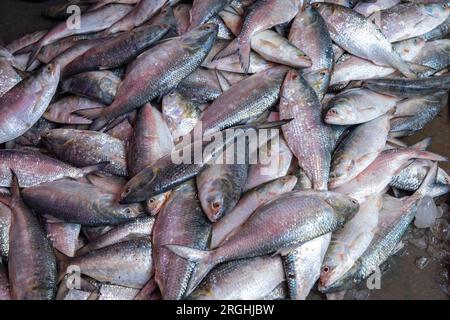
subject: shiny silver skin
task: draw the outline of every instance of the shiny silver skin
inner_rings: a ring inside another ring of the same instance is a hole
[[[58,65],[51,64],[42,68],[35,74],[22,81],[0,97],[0,144],[14,139],[22,135],[36,123],[45,111],[54,95],[58,85],[60,74],[60,70]]]
[[[152,240],[153,240],[155,271],[155,279],[161,291],[162,298],[165,300],[172,300],[181,299],[185,296],[189,283],[190,279],[195,267],[195,263],[184,259],[176,255],[164,246],[173,243],[178,244],[178,243],[201,250],[207,249],[209,240],[211,233],[211,224],[207,219],[202,211],[199,200],[196,195],[197,192],[194,180],[190,180],[174,189],[168,201],[156,218]]]

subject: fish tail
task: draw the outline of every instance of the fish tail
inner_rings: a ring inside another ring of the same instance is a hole
[[[110,162],[108,161],[104,161],[94,165],[88,166],[81,168],[81,171],[82,169],[84,175],[86,175],[90,174],[94,172],[103,170]]]
[[[214,56],[212,60],[218,60],[227,57],[236,53],[239,51],[239,45],[238,38],[237,38],[232,41],[223,49]]]
[[[111,120],[107,117],[99,117],[95,119],[91,125],[90,124],[89,130],[98,131],[106,126],[110,121]]]
[[[68,274],[68,268],[70,265],[70,257],[67,256],[58,250],[54,248],[54,254],[56,258],[58,266],[58,276],[57,280],[59,284]]]
[[[10,169],[11,173],[11,183],[10,188],[11,196],[11,203],[15,203],[16,201],[21,200],[20,190],[18,177],[17,176],[13,169]]]
[[[186,295],[188,295],[196,288],[209,272],[217,263],[216,259],[214,259],[214,251],[204,251],[200,250],[179,245],[168,244],[163,246],[165,247],[177,255],[183,258],[193,262],[197,263],[193,273],[190,280]]]
[[[102,116],[104,110],[103,109],[105,108],[100,107],[94,108],[76,110],[70,113],[90,120],[94,120]]]
[[[412,149],[413,153],[414,153],[413,157],[427,160],[436,161],[448,161],[448,158],[444,156],[442,156],[438,154],[427,151]]]
[[[27,62],[26,68],[25,70],[29,71],[29,69],[37,58],[43,46],[42,40],[41,42],[40,40],[33,48],[31,52],[30,56]]]
[[[242,43],[239,46],[238,54],[240,63],[242,70],[247,74],[250,66],[250,58],[251,46],[250,41]]]
[[[430,144],[431,146],[432,139],[431,137],[427,137],[423,139],[410,147],[417,150],[419,150],[424,151],[429,148]]]

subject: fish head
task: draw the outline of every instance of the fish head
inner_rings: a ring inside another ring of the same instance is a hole
[[[204,212],[208,218],[211,222],[215,222],[221,218],[225,214],[227,210],[227,205],[231,200],[231,194],[233,194],[233,186],[228,180],[224,179],[213,179],[205,183],[202,187],[207,192],[203,193],[206,195],[200,197],[200,201]]]
[[[51,83],[57,82],[59,81],[61,69],[59,64],[57,63],[51,63],[44,66],[41,75],[40,79],[42,83],[46,83],[50,84]]]
[[[129,204],[144,201],[157,194],[160,194],[155,190],[158,190],[159,185],[159,174],[158,176],[159,168],[157,167],[146,167],[140,172],[131,179],[124,187],[120,197],[119,203],[124,204]]]
[[[351,100],[344,97],[340,97],[339,95],[333,98],[332,98],[328,105],[328,110],[326,113],[324,121],[329,124],[343,125],[353,123],[358,120],[357,117],[358,112],[355,111]]]
[[[146,205],[147,213],[148,213],[153,216],[157,215],[170,197],[171,193],[171,191],[170,191],[156,195],[152,197],[147,200]]]
[[[199,26],[184,34],[181,37],[182,42],[184,47],[194,51],[202,48],[206,48],[208,52],[212,47],[217,36],[218,30],[218,25],[212,23],[208,23]]]
[[[359,211],[359,203],[357,200],[343,194],[335,192],[329,192],[326,196],[324,200],[333,208],[335,213],[340,221],[344,224],[346,222],[352,219],[355,214]]]
[[[145,25],[141,27],[137,28],[132,31],[133,32],[133,36],[137,39],[145,39],[147,43],[148,42],[154,42],[155,35],[162,35],[168,32],[171,28],[171,26],[167,24],[158,24],[156,25]]]
[[[358,281],[357,272],[359,265],[360,264],[356,263],[346,272],[342,276],[332,283],[328,283],[322,282],[322,278],[320,278],[318,286],[318,290],[323,293],[329,293],[346,290],[353,288]]]
[[[341,184],[339,183],[342,181],[346,181],[349,174],[353,172],[355,168],[355,163],[353,159],[346,157],[340,157],[336,163],[338,164],[332,168],[329,175],[329,188],[334,188]]]
[[[433,3],[423,7],[425,10],[427,15],[431,16],[437,19],[444,19],[449,16],[450,11],[450,7],[448,3]]]
[[[145,214],[145,210],[143,206],[139,203],[134,203],[136,204],[124,205],[115,206],[117,207],[113,209],[116,216],[127,218],[134,218],[139,216]]]
[[[46,148],[58,154],[58,150],[62,150],[67,142],[73,137],[72,134],[73,132],[67,129],[52,129],[41,133],[41,140]]]
[[[313,2],[315,3],[311,3],[312,8],[318,11],[320,14],[324,19],[324,20],[328,20],[330,18],[334,15],[336,10],[339,9],[338,6],[323,2]]]
[[[331,286],[343,276],[347,271],[351,269],[355,261],[350,257],[348,247],[343,243],[338,243],[332,241],[322,264],[320,275],[320,283],[325,289]]]
[[[292,175],[289,175],[279,178],[277,183],[279,183],[279,188],[281,191],[282,192],[288,192],[292,190],[295,186],[297,182],[298,178],[296,176]]]
[[[326,68],[322,68],[324,69],[317,70],[304,74],[304,78],[317,94],[320,100],[323,97],[326,92],[328,88],[331,77],[331,73],[329,72],[331,71]]]

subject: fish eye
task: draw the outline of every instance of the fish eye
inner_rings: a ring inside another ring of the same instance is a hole
[[[323,267],[322,271],[325,273],[327,273],[331,270],[330,269],[328,266],[324,266],[326,267]]]
[[[351,202],[356,205],[360,203],[356,200],[354,199],[353,199],[351,199]]]
[[[212,203],[212,205],[214,209],[219,209],[220,207],[220,202],[216,201]]]
[[[126,208],[125,211],[126,214],[131,214],[131,209],[130,208]]]
[[[317,3],[313,3],[312,5],[314,8],[318,8],[320,5],[320,4],[316,2]]]
[[[149,202],[150,200],[150,203],[154,203],[155,201],[155,199],[154,198],[150,198]]]
[[[326,72],[324,71],[322,71],[318,74],[322,77],[324,77],[326,74]]]
[[[331,114],[336,115],[338,114],[338,111],[334,109],[330,109],[328,112]]]

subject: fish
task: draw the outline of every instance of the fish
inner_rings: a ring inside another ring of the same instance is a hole
[[[380,78],[370,79],[363,81],[362,86],[374,91],[398,97],[414,97],[431,94],[438,92],[447,91],[450,87],[450,74],[443,74],[445,75],[435,76],[427,78],[415,79],[393,78]]]
[[[396,205],[394,210],[381,211],[379,215],[379,220],[378,229],[372,241],[369,246],[350,269],[339,279],[331,285],[327,286],[320,283],[318,288],[322,292],[330,292],[339,291],[346,289],[363,280],[371,274],[388,258],[400,241],[402,236],[413,219],[417,210],[416,204],[418,200],[426,196],[430,186],[436,178],[437,164],[433,164],[421,186],[413,195]]]
[[[165,156],[152,165],[146,167],[129,181],[125,186],[121,194],[120,199],[120,203],[133,203],[143,201],[157,195],[170,190],[188,180],[195,177],[211,163],[222,157],[226,153],[228,148],[234,148],[234,142],[244,137],[255,130],[275,128],[284,122],[273,123],[242,126],[238,128],[243,130],[231,130],[227,132],[221,132],[217,139],[211,142],[211,137],[207,137],[193,142],[183,142],[182,147],[172,151],[172,153]],[[199,160],[195,154],[201,150],[203,155]],[[247,143],[245,143],[245,153],[247,153]],[[248,152],[252,152],[251,148]]]
[[[11,54],[15,54],[23,49],[28,47],[33,44],[39,41],[48,31],[49,30],[39,30],[24,35],[21,37],[13,41],[6,45],[5,44],[5,49],[7,49]]]
[[[266,60],[296,68],[309,68],[312,64],[311,59],[303,52],[291,43],[285,38],[281,36],[276,32],[267,29],[266,31],[260,32],[252,37],[251,42],[251,48]]]
[[[128,152],[127,163],[130,177],[134,177],[147,166],[154,164],[157,160],[170,153],[174,147],[170,130],[163,118],[162,114],[154,107],[150,104],[146,104],[140,108],[136,123],[134,127],[132,139]]]
[[[445,69],[450,65],[449,57],[450,47],[450,39],[441,39],[427,42],[423,49],[420,52],[414,59],[414,63],[432,68],[429,72],[425,71],[421,74],[426,75],[430,75]]]
[[[95,118],[94,122],[90,127],[91,130],[97,130],[102,128],[115,118],[121,115],[137,108],[157,97],[166,94],[170,91],[199,66],[211,48],[217,33],[217,26],[209,24],[205,24],[181,36],[167,41],[146,51],[142,54],[128,67],[126,76],[118,89],[116,97],[111,105],[103,110],[100,115],[96,112],[92,114],[91,110],[80,110],[77,114],[91,118]],[[151,79],[151,81],[143,81],[143,79]]]
[[[353,179],[373,162],[378,155],[384,150],[390,129],[390,119],[392,115],[386,114],[358,126],[350,133],[334,152],[330,171],[329,188],[332,189],[338,187]]]
[[[88,174],[101,169],[105,164],[101,164],[79,168],[75,167],[39,152],[27,150],[4,149],[0,151],[0,157],[2,164],[0,171],[0,186],[5,187],[10,187],[12,181],[11,170],[14,170],[18,178],[20,187],[28,187],[64,178],[70,178],[75,179],[80,178]]]
[[[397,175],[400,171],[410,164],[411,160],[416,159],[423,159],[437,161],[447,161],[446,157],[435,154],[425,151],[419,150],[413,147],[392,149],[381,152],[373,162],[364,170],[353,179],[346,183],[338,187],[333,189],[333,191],[346,194],[360,202],[362,202],[370,196],[381,192],[389,183],[393,177]]]
[[[101,31],[106,29],[126,15],[132,10],[132,6],[121,4],[111,4],[93,11],[82,14],[80,18],[80,28],[73,28],[72,25],[64,21],[58,24],[51,29],[38,41],[34,45],[27,65],[27,69],[36,58],[44,46],[71,35],[82,34],[93,32]]]
[[[388,9],[397,5],[402,1],[399,0],[377,0],[373,2],[371,1],[361,1],[356,4],[353,8],[353,10],[361,14],[366,17],[368,17],[374,13],[377,12]]]
[[[211,232],[211,223],[208,221],[201,208],[200,203],[196,195],[197,190],[194,180],[190,180],[174,189],[167,203],[158,215],[154,227],[153,238],[155,269],[155,279],[161,291],[162,300],[178,300],[183,298],[186,293],[192,273],[195,267],[195,263],[186,260],[176,255],[164,246],[171,243],[181,243],[187,246],[191,246],[200,250],[204,250],[208,248],[208,244]]]
[[[353,88],[345,91],[333,97],[327,105],[328,109],[325,116],[324,121],[329,124],[340,125],[351,125],[364,123],[376,119],[395,107],[397,103],[401,99],[387,95],[378,93],[364,88]]]
[[[176,90],[163,97],[163,104],[165,98],[174,94],[179,93],[185,97],[190,99],[199,103],[207,103],[214,100],[223,93],[223,87],[219,81],[217,71],[209,69],[198,68],[179,83]]]
[[[165,246],[176,254],[190,261],[198,262],[191,280],[191,289],[195,288],[207,274],[218,264],[238,259],[254,257],[273,253],[290,246],[301,244],[342,227],[346,220],[358,210],[359,205],[355,200],[340,194],[330,194],[323,198],[315,196],[308,196],[292,193],[285,193],[276,199],[258,208],[240,228],[222,245],[210,251],[204,251],[180,245],[170,244]],[[270,223],[271,229],[264,228]]]
[[[162,117],[167,126],[170,131],[173,141],[177,141],[177,139],[186,135],[192,131],[199,120],[201,115],[201,111],[197,103],[176,91],[175,91],[163,97],[162,102]]]
[[[226,7],[230,5],[234,0],[193,0],[190,18],[190,23],[189,30],[190,30],[200,25],[207,23],[211,18],[215,16]]]
[[[106,106],[99,102],[94,101],[90,99],[85,98],[76,96],[68,96],[61,99],[50,104],[42,116],[47,120],[55,123],[64,124],[89,124],[93,121],[83,117],[78,116],[73,112],[77,110],[97,108],[102,108]]]
[[[194,292],[189,296],[189,299],[196,300],[249,300],[262,299],[271,293],[279,284],[284,283],[283,265],[279,256],[261,256],[257,257],[237,260],[225,263],[213,269]]]
[[[390,66],[398,70],[404,75],[409,78],[417,78],[416,74],[412,71],[410,66],[405,62],[393,48],[391,44],[378,27],[370,21],[360,14],[348,8],[338,5],[320,2],[312,4],[322,16],[325,21],[331,37],[334,42],[348,52],[361,58],[370,60],[377,64],[385,66]]]
[[[432,164],[433,163],[427,160],[419,159],[415,160],[409,165],[402,170],[398,175],[394,176],[389,184],[391,186],[403,190],[411,191],[415,191],[419,188]],[[436,197],[446,193],[449,188],[450,178],[446,172],[442,168],[438,168],[436,179],[435,183],[430,192],[432,197]]]
[[[114,174],[121,176],[128,176],[126,157],[126,153],[124,143],[118,139],[104,133],[86,130],[66,129],[53,129],[42,134],[42,138],[46,147],[58,157],[78,167],[90,166],[102,163],[108,162],[102,170]]]
[[[114,21],[112,25],[108,26],[104,34],[111,34],[120,32],[125,31],[129,31],[143,24],[155,15],[164,5],[168,4],[170,5],[179,1],[175,0],[141,0],[129,11],[118,19]]]
[[[11,89],[22,80],[22,77],[15,71],[14,67],[15,61],[13,56],[12,58],[10,53],[0,47],[0,97],[2,96]]]
[[[442,23],[433,29],[422,35],[421,34],[421,38],[427,41],[439,39],[446,35],[450,32],[450,17],[446,17],[448,18]]]
[[[210,246],[211,249],[216,248],[224,242],[226,242],[227,238],[244,223],[257,208],[274,199],[281,194],[291,191],[294,187],[297,181],[296,177],[291,175],[282,177],[269,182],[250,190],[243,194],[236,206],[225,216],[213,224]]]
[[[315,8],[311,5],[306,5],[303,11],[299,11],[292,23],[288,38],[290,42],[304,52],[312,60],[312,66],[303,70],[302,73],[307,81],[317,94],[321,101],[328,88],[334,64],[334,56],[331,38],[324,20]]]
[[[60,72],[58,65],[50,64],[44,67],[35,74],[23,80],[16,85],[0,97],[0,106],[1,114],[0,119],[1,123],[0,128],[0,144],[14,139],[22,135],[34,125],[44,113],[55,93],[59,82]]]
[[[203,211],[211,222],[215,222],[219,220],[235,207],[240,198],[247,179],[249,163],[236,163],[234,164],[214,164],[210,165],[198,175],[196,179],[198,191],[198,195]]]
[[[140,204],[126,205],[121,205],[116,202],[117,195],[104,190],[93,185],[72,180],[64,179],[45,183],[24,189],[22,193],[25,203],[35,210],[39,214],[52,216],[59,221],[87,226],[117,225],[128,221],[144,213],[144,210]]]
[[[215,56],[215,59],[223,58],[236,53],[238,54],[242,70],[246,73],[248,72],[250,64],[251,38],[256,34],[271,28],[276,25],[288,22],[294,18],[298,11],[299,7],[299,0],[263,0],[256,2],[249,8],[244,20],[239,34],[236,39],[231,42],[225,49]]]
[[[320,268],[327,248],[330,242],[331,232],[311,240],[299,246],[285,255],[283,258],[283,263],[288,289],[288,295],[291,300],[305,300],[314,285],[317,281],[320,275]]]
[[[45,225],[45,229],[47,236],[50,240],[54,248],[65,255],[71,257],[73,257],[80,243],[78,238],[81,230],[81,225],[75,224],[57,223],[47,222]]]
[[[120,78],[110,71],[88,71],[90,72],[80,73],[62,81],[61,86],[61,91],[64,93],[69,93],[92,99],[104,104],[107,105],[111,104],[115,97],[121,82]],[[96,108],[94,109],[102,111]]]
[[[57,268],[56,259],[51,246],[44,232],[37,219],[23,201],[17,177],[13,170],[12,173],[11,201],[7,204],[10,208],[12,212],[10,231],[9,238],[8,273],[9,277],[11,298],[13,300],[50,300],[54,298],[56,293],[57,275]]]
[[[408,99],[401,102],[402,106],[406,112],[406,108],[416,105],[419,110],[414,114],[404,114],[391,120],[391,127],[390,136],[396,137],[412,135],[420,130],[441,112],[447,104],[448,98],[447,94],[442,95],[434,95]]]
[[[101,46],[96,46],[90,49],[72,61],[64,70],[64,77],[68,77],[78,73],[97,70],[110,69],[129,63],[140,54],[141,54],[166,35],[170,27],[167,25],[151,25],[139,27],[133,30],[109,39],[103,41]]]
[[[430,3],[426,4],[418,3],[402,3],[381,11],[378,16],[374,19],[374,23],[378,26],[385,37],[391,42],[395,42],[411,38],[420,36],[432,30],[444,22],[450,16],[450,7],[445,3]],[[401,19],[401,23],[399,23],[399,18]]]
[[[117,243],[132,240],[143,238],[150,237],[152,233],[155,221],[155,217],[144,216],[142,217],[138,217],[129,221],[119,225],[101,235],[76,251],[76,256],[83,256],[89,252],[110,246]]]
[[[201,126],[202,134],[207,135],[241,123],[253,117],[260,115],[274,105],[278,99],[282,82],[288,70],[283,66],[278,66],[251,76],[237,83],[221,95],[215,99],[213,103],[204,111],[197,126]]]
[[[322,122],[321,115],[322,106],[315,92],[298,72],[294,70],[290,70],[287,74],[281,90],[279,107],[280,115],[280,119],[294,119],[289,123],[282,127],[283,135],[292,152],[298,160],[300,166],[304,169],[306,174],[312,182],[314,189],[327,190],[331,158],[331,129]]]
[[[331,242],[325,255],[320,271],[320,284],[326,287],[332,284],[343,276],[346,272],[352,268],[354,264],[369,246],[377,231],[378,217],[383,203],[381,194],[377,194],[368,198],[365,202],[361,203],[358,213],[341,229],[333,233],[331,238]]]
[[[149,238],[138,239],[121,242],[102,248],[88,252],[84,255],[71,258],[61,256],[59,263],[60,277],[71,271],[69,267],[74,265],[79,267],[80,273],[88,276],[98,281],[104,282],[129,288],[140,289],[147,283],[153,273],[152,262],[152,245]]]

